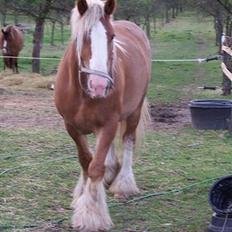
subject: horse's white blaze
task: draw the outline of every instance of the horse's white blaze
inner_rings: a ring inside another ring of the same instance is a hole
[[[4,40],[3,43],[3,48],[6,48],[7,46],[7,40]]]
[[[90,69],[95,70],[101,71],[106,73],[108,72],[107,67],[108,54],[107,43],[107,39],[106,30],[101,22],[99,20],[93,27],[90,34],[91,40],[91,50],[92,56],[90,60]]]
[[[3,50],[2,48],[3,54],[5,54],[7,53],[7,40],[4,39],[3,44]]]

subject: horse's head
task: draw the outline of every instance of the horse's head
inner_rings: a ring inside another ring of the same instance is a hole
[[[113,55],[114,43],[113,45],[114,31],[111,22],[111,16],[115,8],[115,0],[108,0],[104,1],[98,0],[77,0],[77,7],[73,10],[72,21],[72,31],[73,39],[75,39],[77,44],[77,51],[78,57],[80,82],[82,82],[84,76],[89,95],[93,98],[99,98],[106,97],[113,85],[112,71],[113,59]]]
[[[11,26],[7,26],[3,28],[2,31],[2,43],[1,47],[3,54],[8,54],[9,52],[9,43],[11,39],[11,32],[12,28]]]

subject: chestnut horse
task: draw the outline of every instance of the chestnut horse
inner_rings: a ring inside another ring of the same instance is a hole
[[[149,42],[144,32],[133,23],[126,21],[113,21],[111,17],[116,5],[115,0],[78,0],[71,17],[72,39],[60,64],[55,89],[55,102],[58,110],[64,120],[67,131],[75,142],[77,147],[79,160],[82,168],[81,176],[74,191],[72,205],[74,212],[72,219],[72,224],[74,228],[87,232],[109,230],[113,225],[107,208],[104,185],[118,198],[126,198],[139,192],[134,176],[132,168],[134,144],[136,139],[136,128],[148,112],[145,97],[151,74],[151,55]],[[96,146],[94,156],[88,145],[86,135],[91,133],[96,134]],[[122,144],[122,155],[116,154],[114,142],[118,130]]]
[[[1,30],[0,37],[0,48],[2,49],[2,53],[4,62],[4,71],[6,66],[7,67],[14,70],[13,71],[14,73],[18,73],[18,66],[17,55],[18,57],[20,51],[22,50],[24,42],[24,35],[22,31],[15,26],[8,25]]]

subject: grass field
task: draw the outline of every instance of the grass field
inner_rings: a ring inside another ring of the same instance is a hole
[[[149,130],[142,148],[137,152],[135,160],[135,174],[141,193],[138,197],[124,204],[116,200],[108,193],[108,203],[111,215],[115,225],[111,232],[204,232],[210,220],[212,212],[208,204],[208,191],[213,182],[219,177],[231,174],[232,150],[232,140],[230,134],[226,131],[200,131],[192,129],[190,124],[184,126],[166,129]],[[77,160],[75,146],[62,127],[48,129],[48,126],[39,126],[25,127],[17,126],[0,129],[0,231],[72,231],[70,224],[71,211],[70,206],[72,190],[77,180],[80,170]],[[164,63],[158,62],[153,64],[153,75],[149,90],[148,97],[151,103],[155,105],[186,105],[191,98],[221,98],[220,91],[204,91],[196,88],[203,85],[220,86],[222,77],[219,62],[215,62],[203,64],[193,63]],[[152,44],[155,59],[199,58],[217,53],[218,48],[214,46],[214,37],[213,26],[210,19],[186,15],[180,17],[153,35]],[[22,97],[28,89],[20,89],[20,85],[10,85],[4,82],[4,74],[1,72],[0,87],[6,89],[11,97],[17,96]],[[26,112],[6,111],[7,106],[1,105],[0,119],[15,116],[15,120]],[[62,52],[61,47],[52,48],[48,44],[44,45],[50,49],[43,53],[46,57],[54,49],[54,57],[59,57]],[[28,119],[44,116],[49,112],[50,105],[46,111],[33,112]],[[42,96],[40,90],[33,88],[27,94]],[[47,99],[52,99],[52,93],[46,93]],[[29,54],[29,44],[24,53]],[[29,66],[23,70],[24,73],[29,70]],[[7,95],[2,94],[2,99]]]

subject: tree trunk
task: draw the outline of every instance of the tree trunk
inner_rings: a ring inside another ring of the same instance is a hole
[[[38,18],[37,20],[36,18],[36,23],[34,35],[33,40],[33,48],[32,57],[35,58],[40,58],[40,53],[42,46],[42,41],[43,37],[44,27],[45,20],[40,18]],[[32,64],[32,72],[39,73],[40,73],[40,60],[38,59],[33,59]]]
[[[2,22],[1,23],[3,27],[6,25],[6,13],[4,13],[6,12],[2,13]]]
[[[52,24],[51,38],[50,44],[52,45],[50,46],[54,46],[55,45],[54,42],[55,28],[55,23],[57,22],[53,21]]]
[[[180,0],[179,5],[179,10],[182,14],[183,10],[183,2],[184,1]]]
[[[174,19],[176,16],[175,11],[175,7],[172,7],[172,18]]]
[[[222,12],[218,12],[216,17],[215,18],[215,23],[216,39],[216,46],[219,46],[219,50],[221,47],[221,37],[223,33],[223,19],[221,13]]]
[[[153,29],[155,34],[156,32],[156,27],[157,29],[156,23],[157,25],[157,20],[155,16],[153,16]]]
[[[169,17],[169,9],[167,5],[165,8],[165,22],[168,23],[170,22]]]
[[[231,94],[231,81],[223,72],[223,80],[222,84],[223,86],[222,91],[223,89],[223,93],[222,95],[226,96]],[[230,55],[223,51],[223,61],[229,71],[232,72],[232,63],[231,61],[232,59]],[[232,39],[227,37],[225,43],[224,41],[224,45],[225,45],[229,47],[229,44],[232,42],[227,40],[232,40]]]
[[[151,33],[150,22],[150,18],[148,15],[145,20],[147,21],[145,21],[146,33],[149,39],[151,38]]]
[[[14,24],[17,25],[18,25],[18,16],[16,12],[14,15]]]
[[[226,21],[226,34],[227,36],[231,36],[231,19],[229,15],[228,14]]]
[[[63,22],[60,24],[61,28],[61,43],[64,47],[64,23]]]

